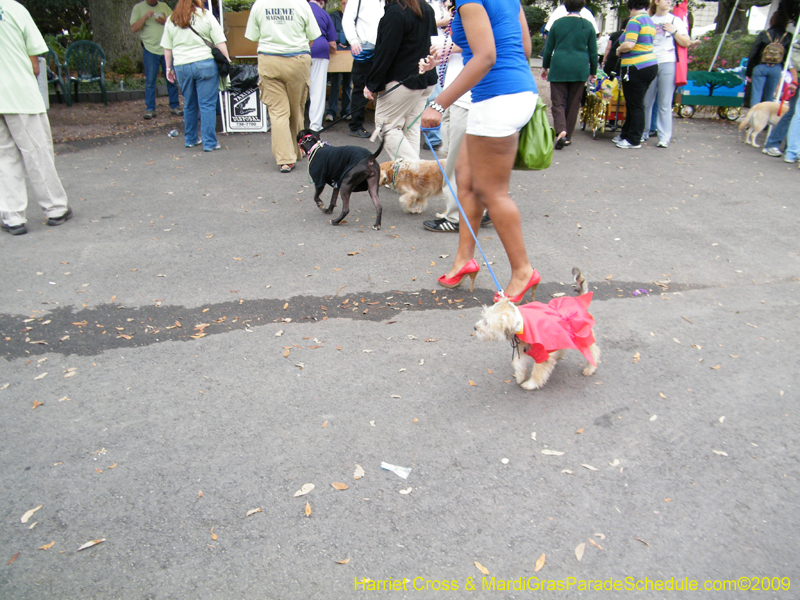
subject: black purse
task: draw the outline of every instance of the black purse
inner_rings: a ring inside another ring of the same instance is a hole
[[[202,36],[189,24],[189,28],[211,49],[212,56],[217,66],[220,77],[226,77],[230,74],[231,63],[217,47],[208,41]]]

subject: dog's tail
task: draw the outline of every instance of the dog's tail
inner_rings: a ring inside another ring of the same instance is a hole
[[[381,139],[379,146],[376,151],[376,152],[371,155],[371,159],[373,163],[381,153],[383,149],[385,140],[382,136]]]
[[[740,124],[738,128],[741,131],[748,127],[751,121],[753,111],[754,111],[755,107],[751,107],[746,114],[745,117]]]
[[[572,269],[572,273],[575,279],[576,286],[575,291],[578,295],[582,295],[588,293],[588,284],[583,275],[581,271],[577,266]]]

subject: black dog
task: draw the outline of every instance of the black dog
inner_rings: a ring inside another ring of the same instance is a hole
[[[380,174],[380,168],[376,160],[383,148],[383,140],[375,153],[370,153],[367,149],[356,146],[335,147],[321,141],[313,131],[305,129],[299,132],[297,140],[303,154],[307,156],[309,163],[308,170],[316,188],[314,200],[320,209],[330,215],[333,211],[341,188],[342,212],[339,217],[331,221],[331,225],[338,225],[349,212],[350,194],[354,192],[368,191],[376,210],[376,220],[372,228],[380,231],[382,210],[378,197]],[[327,184],[333,188],[330,205],[325,209],[320,196]]]

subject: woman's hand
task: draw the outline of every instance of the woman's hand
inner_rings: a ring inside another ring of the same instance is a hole
[[[540,79],[547,81],[548,79],[548,69],[542,69],[540,77],[542,78]]]
[[[423,112],[420,121],[420,126],[423,128],[435,128],[441,124],[442,116],[438,111],[432,108],[428,107]]]
[[[374,100],[374,96],[372,92],[366,87],[365,87],[363,91],[363,96],[369,100]]]
[[[176,83],[176,76],[175,72],[171,67],[167,67],[166,72],[166,79],[171,83]]]
[[[360,55],[362,51],[362,47],[360,43],[358,42],[353,42],[350,47],[351,51],[351,53],[354,57]]]

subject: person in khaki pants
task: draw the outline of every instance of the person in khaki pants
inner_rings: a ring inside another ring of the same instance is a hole
[[[300,156],[296,138],[304,123],[304,110],[309,88],[311,63],[310,44],[322,34],[307,0],[256,0],[251,9],[244,37],[258,43],[258,69],[261,101],[267,105],[271,123],[272,151],[281,173],[291,172]]]
[[[47,226],[58,226],[70,219],[73,213],[55,167],[51,130],[44,103],[36,78],[39,68],[38,55],[48,51],[48,47],[28,11],[14,0],[0,0],[0,46],[3,50],[3,59],[0,63],[0,174],[0,228],[15,236],[27,233],[26,212],[28,201],[28,188],[33,193],[45,214]]]

